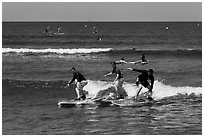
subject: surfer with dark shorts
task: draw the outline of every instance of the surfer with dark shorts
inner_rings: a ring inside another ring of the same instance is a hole
[[[116,74],[116,77],[114,81],[113,82],[114,88],[115,86],[116,93],[114,94],[110,94],[112,97],[118,99],[123,98],[125,98],[123,97],[127,95],[123,89],[122,88],[124,81],[123,75],[122,74],[120,70],[120,68],[119,70],[116,66],[116,62],[111,62],[111,64],[113,68],[112,72],[108,73],[109,74],[104,75],[104,77],[114,74]],[[116,97],[113,97],[114,96]]]
[[[151,99],[153,86],[154,84],[154,80],[153,69],[145,70],[136,69],[128,68],[128,69],[132,71],[136,71],[142,73],[137,77],[136,81],[136,85],[140,88],[139,89],[135,97],[133,97],[137,99],[138,96],[143,87],[147,88],[148,90],[147,98],[150,99]],[[151,84],[147,81],[150,80],[151,82]]]
[[[72,69],[71,67],[71,70],[73,74],[73,76],[72,80],[70,80],[66,87],[67,87],[71,84],[76,80],[77,81],[76,84],[76,90],[75,88],[77,95],[76,101],[77,100],[82,100],[86,99],[86,94],[84,90],[83,91],[84,86],[86,86],[88,82],[87,81],[84,76],[73,67]]]

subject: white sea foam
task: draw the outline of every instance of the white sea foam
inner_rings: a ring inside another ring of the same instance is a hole
[[[155,82],[153,90],[153,95],[152,95],[155,100],[159,100],[165,98],[165,97],[169,97],[174,96],[180,94],[186,94],[188,95],[193,94],[198,95],[202,94],[202,88],[200,87],[191,87],[187,86],[183,87],[175,87],[168,85],[163,84],[162,82],[156,81]],[[111,83],[112,82],[100,81],[92,81],[90,79],[87,85],[84,89],[88,91],[90,96],[92,96],[96,95],[99,91],[107,89],[112,86]],[[123,87],[129,96],[135,96],[137,92],[138,89],[136,85],[131,83],[127,83],[125,82]],[[141,92],[141,93],[147,91],[147,89],[143,88]]]
[[[44,49],[35,49],[21,48],[17,49],[13,48],[2,48],[2,53],[8,53],[12,52],[17,53],[49,53],[64,54],[70,54],[85,53],[85,54],[92,53],[103,52],[107,52],[113,49],[110,48],[88,48],[90,49],[83,48],[67,49],[61,49],[63,48],[57,49],[50,49],[52,48]]]

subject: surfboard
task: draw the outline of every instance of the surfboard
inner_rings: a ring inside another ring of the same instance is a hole
[[[80,106],[84,105],[93,104],[93,103],[94,102],[89,99],[85,99],[87,100],[82,100],[76,101],[78,100],[63,101],[59,101],[58,104],[59,107],[71,107]]]
[[[86,105],[90,105],[94,104],[98,106],[107,106],[107,105],[112,103],[110,101],[109,103],[107,102],[101,101],[104,99],[102,98],[98,98],[94,99],[88,98],[89,99],[81,100],[72,100],[66,101],[68,100],[60,101],[58,102],[58,106],[61,107],[65,107],[69,108],[70,107],[74,107]]]
[[[143,98],[139,97],[138,100],[132,99],[133,98],[129,99],[117,99],[111,100],[113,99],[108,100],[103,98],[92,99],[88,98],[90,99],[81,100],[77,101],[79,100],[60,101],[58,102],[58,106],[63,108],[78,107],[76,106],[90,105],[103,106],[101,107],[111,106],[128,107],[137,107],[146,105],[151,104],[154,102],[153,98],[149,97],[150,98],[144,97],[144,95],[142,94]]]
[[[147,64],[149,63],[147,62],[141,62],[142,65]]]
[[[58,33],[54,33],[54,36],[59,36],[64,35],[64,33],[60,33],[56,32]]]
[[[63,33],[47,33],[46,35],[51,37],[56,36],[61,36],[65,34]]]

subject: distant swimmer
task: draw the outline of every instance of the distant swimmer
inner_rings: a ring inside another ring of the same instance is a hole
[[[50,29],[50,25],[45,29],[44,34],[45,32],[46,36],[54,36],[54,31],[53,33]]]
[[[151,98],[152,94],[153,87],[154,83],[154,79],[153,70],[154,69],[144,70],[137,69],[127,68],[132,71],[136,71],[141,73],[143,73],[139,75],[136,80],[136,84],[139,88],[138,92],[137,92],[136,96],[133,97],[136,99],[137,99],[139,94],[143,87],[147,88],[148,90],[147,94],[147,98]],[[147,81],[150,80],[151,82],[151,84]]]
[[[91,33],[97,34],[98,32],[96,29],[95,25],[93,28],[93,32]]]
[[[99,37],[98,38],[97,36],[97,40],[100,41],[103,39]]]
[[[124,78],[120,70],[120,68],[119,70],[116,66],[116,62],[111,62],[111,63],[113,70],[109,73],[105,75],[104,76],[104,77],[114,74],[116,74],[116,77],[114,81],[113,80],[113,84],[115,87],[116,92],[115,94],[111,93],[110,96],[110,98],[121,99],[119,98],[124,98],[127,94],[123,89],[122,87],[124,82]]]
[[[140,60],[131,62],[126,62],[132,64],[136,64],[141,63],[143,65],[148,63],[148,60],[146,59],[146,55],[143,53],[140,58]]]
[[[83,91],[84,86],[86,86],[88,82],[87,81],[83,75],[73,67],[72,69],[71,67],[72,74],[73,72],[73,76],[72,80],[70,80],[68,84],[67,84],[65,88],[69,86],[71,84],[76,80],[77,80],[76,87],[75,89],[77,94],[77,98],[74,100],[82,100],[86,99],[86,94],[84,90]]]
[[[48,33],[48,29],[46,27],[45,32],[46,33]]]
[[[60,27],[57,28],[57,33],[62,33],[62,31]]]
[[[93,31],[94,34],[98,33],[96,29],[95,31]]]
[[[45,33],[48,33],[50,26],[50,25],[45,29]]]

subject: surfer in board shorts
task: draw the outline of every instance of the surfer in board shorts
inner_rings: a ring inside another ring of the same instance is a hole
[[[116,77],[114,81],[113,82],[114,88],[115,86],[116,93],[114,94],[112,93],[110,94],[111,98],[120,99],[124,98],[127,94],[126,93],[123,89],[122,87],[124,82],[124,78],[120,70],[120,68],[119,70],[116,66],[116,62],[111,62],[111,64],[113,68],[113,70],[109,73],[105,75],[104,76],[104,77],[114,74],[116,74]]]
[[[70,80],[68,84],[67,84],[65,88],[69,86],[71,84],[76,80],[76,87],[75,89],[77,94],[77,98],[74,100],[82,100],[86,99],[86,94],[84,90],[83,91],[84,86],[86,86],[88,82],[87,81],[85,77],[78,71],[77,72],[76,68],[72,67],[71,70],[73,74],[73,76],[72,80]]]
[[[140,88],[139,89],[135,97],[134,95],[134,97],[136,100],[138,96],[143,87],[147,88],[148,89],[147,96],[148,99],[151,99],[153,86],[154,84],[154,80],[153,69],[145,70],[136,69],[128,68],[128,69],[132,71],[136,71],[142,73],[137,77],[136,81],[136,85]],[[151,82],[151,84],[147,81],[150,80]]]

